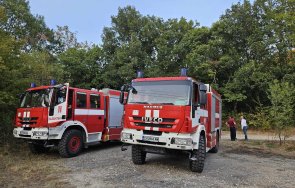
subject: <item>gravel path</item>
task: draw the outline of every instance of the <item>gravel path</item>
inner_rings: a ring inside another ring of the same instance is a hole
[[[208,153],[206,159],[204,171],[200,174],[191,172],[188,165],[188,157],[185,155],[166,155],[148,154],[146,164],[142,165],[134,165],[131,160],[131,148],[129,147],[127,151],[122,152],[120,149],[120,143],[111,143],[92,147],[88,149],[78,157],[67,159],[61,159],[53,162],[53,165],[61,166],[69,171],[61,176],[64,181],[72,183],[70,187],[281,187],[295,187],[294,177],[295,173],[295,160],[279,157],[248,154],[226,148],[231,142],[225,139],[221,142],[222,146],[217,154]]]

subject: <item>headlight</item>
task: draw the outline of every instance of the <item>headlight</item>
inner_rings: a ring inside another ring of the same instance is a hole
[[[49,133],[47,131],[33,131],[33,136],[45,136]]]
[[[14,129],[13,132],[14,136],[15,135],[17,134],[17,130]]]
[[[121,138],[124,139],[132,139],[132,135],[133,134],[129,133],[122,132],[122,134]]]
[[[172,138],[171,144],[174,139],[174,144],[179,145],[191,145],[192,143],[192,139],[190,138],[174,138],[173,140]]]

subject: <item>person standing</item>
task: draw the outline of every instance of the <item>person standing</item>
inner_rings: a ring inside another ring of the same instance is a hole
[[[233,117],[234,116],[230,116],[227,122],[226,123],[227,125],[230,129],[230,133],[231,141],[235,141],[236,139],[236,123]]]
[[[245,118],[243,117],[245,116],[241,116],[241,127],[245,136],[245,140],[248,140],[247,133],[248,126]]]

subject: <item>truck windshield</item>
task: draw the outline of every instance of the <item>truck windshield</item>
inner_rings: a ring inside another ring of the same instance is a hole
[[[49,107],[50,102],[49,98],[49,94],[51,89],[42,89],[40,90],[36,90],[26,91],[23,98],[22,98],[20,107],[22,108],[39,107]]]
[[[180,81],[162,81],[140,82],[136,82],[132,83],[132,85],[134,89],[129,92],[128,103],[152,104],[159,104],[182,105],[189,105],[190,103],[190,94],[191,82],[182,80]]]

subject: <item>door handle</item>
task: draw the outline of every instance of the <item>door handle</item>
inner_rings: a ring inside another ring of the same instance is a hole
[[[100,116],[97,118],[100,120],[103,118]]]

